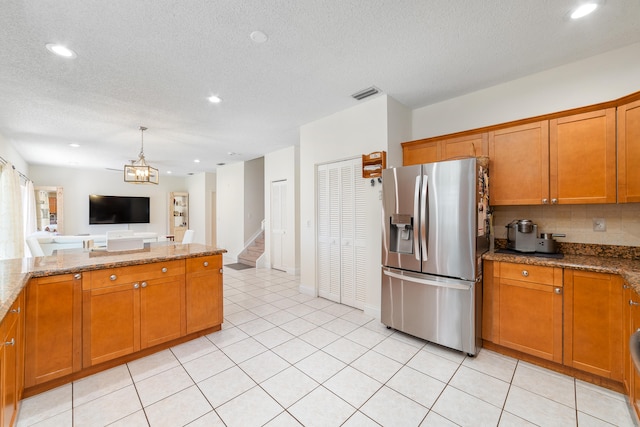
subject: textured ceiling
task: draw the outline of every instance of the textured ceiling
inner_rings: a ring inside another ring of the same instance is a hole
[[[567,14],[580,0],[321,0],[191,0],[183,1],[169,0],[0,0],[0,134],[9,140],[28,163],[67,166],[87,163],[99,168],[121,169],[123,164],[136,157],[140,147],[139,125],[145,125],[145,153],[148,161],[163,174],[170,169],[180,176],[190,172],[214,171],[217,163],[251,159],[298,142],[299,126],[357,104],[349,95],[372,85],[413,109],[640,41],[640,2],[636,0],[607,0],[597,12],[581,21],[570,21]],[[76,60],[57,58],[44,48],[50,41],[65,44],[77,52]],[[248,36],[254,30],[261,30],[269,36],[267,43],[255,44]],[[214,106],[205,98],[216,93],[225,101]]]

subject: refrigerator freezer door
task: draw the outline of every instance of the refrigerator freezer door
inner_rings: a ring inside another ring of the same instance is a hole
[[[419,225],[420,219],[420,193],[422,174],[420,165],[399,168],[385,169],[382,175],[383,182],[382,255],[382,264],[407,270],[420,271],[421,266]]]
[[[482,292],[481,280],[477,283],[436,277],[387,268],[382,268],[382,323],[388,326],[429,341],[474,355],[478,352],[481,346],[479,339],[481,309],[480,304]]]
[[[420,271],[424,273],[461,279],[475,281],[477,274],[476,246],[477,242],[477,224],[476,209],[477,178],[476,159],[469,159],[440,162],[423,165],[423,173],[426,177],[426,200],[424,204],[427,247],[422,249],[423,261]]]

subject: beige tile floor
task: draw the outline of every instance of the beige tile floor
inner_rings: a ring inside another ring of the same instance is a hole
[[[298,293],[299,278],[274,270],[254,269],[237,271],[225,268],[225,322],[221,331],[69,384],[23,401],[18,420],[18,426],[226,426],[478,426],[634,426],[625,396],[483,349],[475,358],[390,330],[361,311],[320,298],[314,298]]]

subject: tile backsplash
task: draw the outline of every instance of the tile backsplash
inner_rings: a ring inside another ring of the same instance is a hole
[[[538,233],[561,233],[566,234],[565,238],[555,238],[560,242],[605,244],[609,245],[640,246],[640,203],[630,203],[626,204],[574,205],[507,206],[494,207],[494,233],[496,238],[506,239],[507,235],[505,226],[515,219],[530,219],[538,225]],[[604,218],[606,226],[606,231],[593,231],[593,222],[595,218]]]

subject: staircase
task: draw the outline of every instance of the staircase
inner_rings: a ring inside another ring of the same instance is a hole
[[[238,262],[249,266],[256,267],[256,261],[264,252],[264,232],[261,232],[256,238],[238,257]]]

